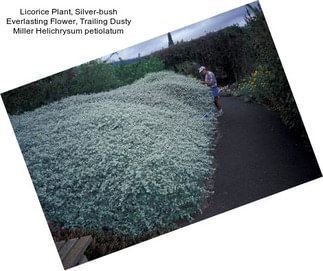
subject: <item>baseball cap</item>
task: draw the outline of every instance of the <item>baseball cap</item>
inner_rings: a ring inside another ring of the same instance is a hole
[[[203,66],[202,65],[199,69],[199,73],[200,73],[205,69],[207,69]]]

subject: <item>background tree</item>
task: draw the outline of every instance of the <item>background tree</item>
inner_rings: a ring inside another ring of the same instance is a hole
[[[170,47],[174,45],[174,43],[170,32],[168,32],[168,46]]]

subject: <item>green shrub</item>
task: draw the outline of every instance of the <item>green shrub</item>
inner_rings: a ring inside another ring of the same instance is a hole
[[[270,72],[269,71],[265,71],[261,68],[259,68],[249,75],[244,78],[236,85],[236,89],[238,93],[245,96],[245,100],[249,101],[253,101],[261,103],[265,102],[270,103],[268,97],[266,97],[266,92],[269,87],[268,83],[266,79]]]
[[[303,124],[287,79],[274,43],[271,36],[270,32],[260,5],[256,9],[247,4],[248,10],[252,10],[253,16],[249,11],[246,20],[246,28],[252,40],[254,55],[255,53],[255,65],[256,69],[251,75],[247,76],[241,81],[239,82],[238,89],[239,93],[245,95],[245,99],[248,101],[254,101],[268,105],[279,112],[284,123],[290,128],[302,133],[303,131]]]
[[[212,71],[216,72],[217,76],[218,82],[226,84],[229,82],[231,83],[241,78],[246,74],[250,73],[254,68],[253,62],[254,60],[254,53],[252,50],[252,45],[248,30],[246,28],[235,25],[224,28],[216,32],[209,33],[196,39],[190,41],[178,43],[168,48],[162,49],[152,54],[157,56],[165,63],[165,67],[176,71],[177,68],[186,70],[188,63],[197,63],[205,66]]]
[[[198,71],[198,69],[200,66],[199,64],[193,61],[186,61],[175,65],[175,70],[180,73],[187,76],[198,78],[200,77],[200,75]]]
[[[263,66],[258,66],[260,67],[251,74],[252,75],[247,76],[236,85],[236,95],[244,95],[246,101],[250,101],[259,103],[267,105],[273,109],[279,112],[281,117],[283,121],[288,127],[292,129],[297,130],[301,129],[303,125],[293,96],[291,90],[288,88],[286,88],[286,84],[280,85],[282,83],[282,79],[277,78],[277,73],[264,68]]]
[[[127,65],[122,62],[119,66],[113,64],[100,61],[92,61],[62,72],[53,75],[2,94],[2,98],[9,114],[20,114],[26,111],[33,110],[39,107],[72,95],[95,93],[106,91],[125,85],[129,84],[142,77],[147,73],[160,71],[164,69],[164,63],[155,56],[143,58],[134,63]]]

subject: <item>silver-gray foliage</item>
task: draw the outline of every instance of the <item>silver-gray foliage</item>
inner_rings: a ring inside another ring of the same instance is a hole
[[[89,229],[109,228],[118,233],[131,234],[138,234],[162,228],[176,228],[175,221],[181,218],[192,219],[191,215],[201,208],[200,202],[208,195],[204,182],[212,173],[212,158],[209,152],[210,143],[214,134],[214,107],[210,91],[195,80],[170,72],[164,71],[150,74],[132,84],[109,92],[87,95],[76,95],[17,116],[10,116],[18,141],[45,214],[48,221],[59,222],[65,227],[79,226]],[[203,118],[204,114],[208,114],[208,118]]]

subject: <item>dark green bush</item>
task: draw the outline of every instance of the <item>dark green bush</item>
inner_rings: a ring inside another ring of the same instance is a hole
[[[181,69],[189,63],[197,63],[199,67],[202,65],[215,72],[218,80],[219,84],[224,84],[231,83],[241,78],[246,74],[251,72],[254,68],[254,60],[251,41],[248,30],[243,27],[235,25],[224,28],[219,31],[210,33],[197,39],[185,42],[178,43],[168,48],[160,50],[152,54],[157,56],[165,63],[165,67],[177,71],[181,71]]]
[[[245,76],[245,78],[239,82],[238,89],[240,93],[245,95],[246,100],[254,101],[265,104],[278,111],[283,121],[289,128],[303,132],[303,124],[295,101],[286,76],[281,63],[280,59],[273,41],[263,13],[259,4],[257,9],[248,5],[248,9],[252,11],[254,15],[250,15],[251,13],[246,17],[246,28],[252,40],[253,48],[255,55],[255,62],[256,70],[250,75]]]
[[[164,64],[155,56],[151,56],[146,58],[142,58],[135,62],[127,65],[122,62],[117,66],[113,64],[100,61],[93,61],[53,75],[10,91],[1,94],[6,108],[9,114],[19,114],[36,108],[69,96],[79,94],[98,93],[96,92],[107,91],[125,85],[129,84],[150,72],[160,71],[164,68]]]
[[[198,71],[198,69],[200,66],[199,64],[193,61],[186,61],[182,63],[180,63],[175,65],[175,70],[180,73],[187,76],[198,78],[200,77],[200,75]]]

